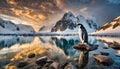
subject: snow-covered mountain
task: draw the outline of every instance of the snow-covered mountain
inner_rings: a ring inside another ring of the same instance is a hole
[[[5,21],[7,20],[0,19],[0,33],[5,33],[3,34],[8,33],[31,33],[36,32],[34,30],[31,26],[19,24],[16,24],[10,21]]]
[[[66,12],[68,13],[65,13],[61,20],[58,21],[52,29],[51,32],[77,32],[78,30],[77,26],[76,28],[75,26],[80,23],[80,24],[84,24],[83,25],[86,29],[88,33],[90,33],[96,31],[98,28],[97,24],[92,20],[88,19],[85,19],[82,15],[78,15],[76,18],[71,12]]]
[[[50,25],[46,25],[41,27],[39,30],[39,32],[44,32],[42,33],[46,32],[50,32],[52,27],[55,25],[51,24]]]
[[[120,35],[120,16],[116,18],[111,22],[107,23],[104,25],[99,29],[95,32],[91,34],[102,35]]]

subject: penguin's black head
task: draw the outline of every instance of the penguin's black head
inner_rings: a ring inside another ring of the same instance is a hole
[[[83,27],[85,27],[81,24],[77,24],[76,27],[79,26],[82,28]]]

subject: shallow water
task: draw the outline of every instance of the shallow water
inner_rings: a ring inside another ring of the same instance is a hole
[[[81,51],[79,51],[73,48],[74,45],[81,43],[78,36],[53,36],[55,37],[49,36],[40,36],[35,37],[29,36],[31,37],[15,36],[0,36],[0,68],[9,69],[11,66],[16,68],[16,64],[20,62],[18,61],[27,61],[32,64],[30,64],[26,67],[24,68],[31,68],[33,65],[36,66],[34,63],[35,60],[39,57],[43,56],[47,56],[51,58],[53,60],[60,63],[64,63],[69,58],[71,59],[80,58],[80,52],[82,55]],[[81,60],[80,63],[84,63],[84,68],[82,69],[91,69],[95,68],[102,69],[120,69],[120,50],[118,49],[113,49],[109,47],[109,43],[118,44],[120,47],[120,39],[119,37],[115,38],[111,37],[93,37],[89,36],[89,42],[90,44],[99,45],[98,49],[93,51],[91,51],[87,54],[89,55],[87,59],[86,57],[85,60]],[[109,66],[105,66],[98,63],[94,60],[93,55],[94,54],[100,54],[100,52],[108,52],[110,57],[112,57],[114,61],[115,61],[113,65]],[[34,57],[36,58],[30,59],[26,56],[31,53],[34,53],[38,56]],[[105,47],[108,47],[108,49],[103,48]]]

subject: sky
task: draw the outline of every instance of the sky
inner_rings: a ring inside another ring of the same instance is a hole
[[[63,14],[69,11],[76,15],[81,15],[85,17],[85,18],[92,19],[99,25],[101,26],[108,22],[109,22],[116,18],[116,17],[120,16],[120,0],[0,0],[0,18],[5,18],[3,19],[11,20],[15,22],[24,24],[24,23],[32,26],[38,30],[41,27],[45,25],[51,25],[56,23],[56,21],[60,20],[61,17],[62,19]],[[26,22],[23,22],[24,21]]]

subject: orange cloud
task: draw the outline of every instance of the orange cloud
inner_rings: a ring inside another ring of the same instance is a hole
[[[47,18],[45,15],[41,14],[39,14],[38,17],[42,20],[46,20]]]
[[[24,20],[28,22],[28,25],[30,25],[36,29],[36,27],[38,32],[39,28],[47,24],[54,23],[58,16],[57,16],[59,12],[59,16],[61,13],[60,7],[58,7],[55,0],[36,0],[38,1],[30,0],[31,1],[27,0],[3,0],[4,4],[2,3],[0,3],[2,6],[0,6],[1,10],[0,8],[0,14],[2,14],[7,15],[12,17],[16,17],[24,21]],[[52,18],[54,15],[54,19]]]
[[[17,4],[18,3],[14,1],[16,0],[7,0],[8,3],[14,5],[15,5]]]

